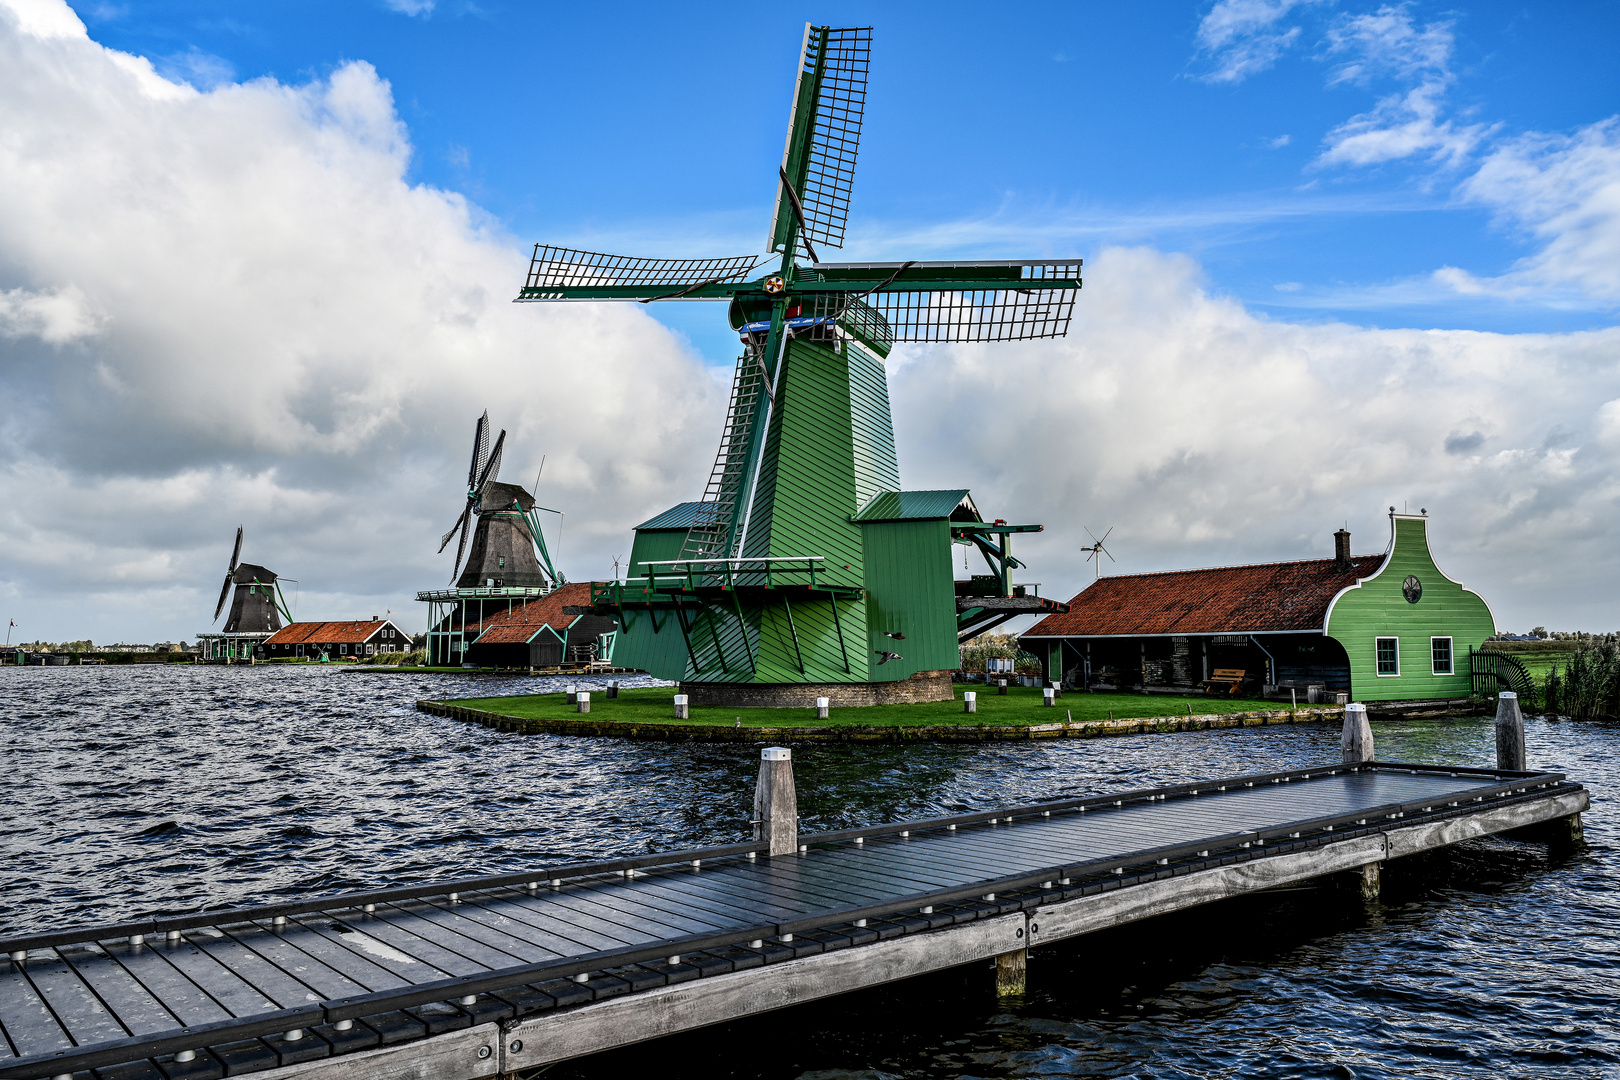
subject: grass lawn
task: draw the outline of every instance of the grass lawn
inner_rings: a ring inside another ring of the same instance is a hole
[[[1264,700],[1113,693],[1067,692],[1052,709],[1043,706],[1040,688],[1012,686],[1004,698],[978,684],[958,685],[954,701],[931,703],[832,708],[828,720],[817,720],[814,708],[745,708],[692,705],[687,722],[673,719],[673,687],[623,688],[617,700],[606,699],[604,691],[592,691],[590,720],[638,723],[686,723],[732,727],[740,720],[743,727],[894,726],[984,724],[1038,724],[1058,722],[1157,717],[1286,709],[1286,704]],[[583,719],[561,693],[453,699],[454,705],[525,719]],[[960,693],[971,689],[979,693],[977,714],[964,714]]]

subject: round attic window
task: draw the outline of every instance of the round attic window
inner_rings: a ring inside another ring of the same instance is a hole
[[[1408,603],[1415,604],[1420,600],[1422,593],[1422,584],[1416,576],[1409,575],[1405,580],[1402,587],[1403,594]]]

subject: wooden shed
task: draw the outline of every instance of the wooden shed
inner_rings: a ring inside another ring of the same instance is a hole
[[[1469,654],[1495,632],[1494,617],[1482,597],[1440,572],[1429,547],[1427,515],[1390,514],[1391,538],[1382,554],[1352,556],[1348,531],[1335,533],[1335,558],[1105,577],[1071,599],[1068,613],[1047,616],[1019,637],[1023,648],[1041,658],[1048,678],[1062,678],[1066,685],[1173,691],[1197,689],[1218,670],[1242,670],[1244,688],[1321,686],[1364,701],[1467,697],[1472,687]]]
[[[591,591],[589,582],[563,584],[546,595],[496,611],[466,629],[470,642],[464,655],[465,662],[489,667],[549,667],[611,659],[617,625],[612,618],[590,613]]]

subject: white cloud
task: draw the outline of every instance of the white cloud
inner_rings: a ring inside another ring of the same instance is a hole
[[[409,16],[425,16],[431,13],[435,6],[435,0],[384,0],[385,6],[391,10]]]
[[[1342,17],[1327,33],[1325,55],[1339,59],[1329,76],[1329,85],[1368,85],[1381,77],[1412,85],[1403,91],[1385,95],[1370,109],[1333,128],[1324,138],[1325,148],[1315,163],[1319,166],[1369,166],[1420,155],[1456,167],[1494,130],[1486,124],[1460,124],[1444,116],[1449,106],[1445,98],[1455,79],[1451,64],[1455,41],[1452,23],[1441,21],[1418,27],[1405,4],[1381,7],[1376,13]]]
[[[1381,7],[1376,13],[1342,17],[1329,29],[1326,41],[1328,55],[1342,58],[1329,77],[1329,85],[1345,83],[1366,84],[1379,75],[1404,79],[1451,78],[1450,66],[1455,43],[1452,22],[1435,22],[1420,28],[1412,20],[1406,4]]]
[[[246,523],[252,558],[300,581],[306,614],[340,616],[387,606],[410,611],[413,592],[447,580],[450,557],[434,557],[438,537],[457,512],[472,420],[486,407],[508,434],[506,479],[528,483],[546,453],[545,503],[570,511],[561,559],[571,576],[605,575],[630,524],[697,491],[718,436],[723,401],[699,360],[637,305],[512,305],[526,263],[520,246],[459,195],[406,181],[411,148],[384,81],[363,62],[303,86],[261,80],[202,91],[164,79],[145,60],[100,47],[65,7],[33,0],[25,23],[14,0],[0,0],[0,116],[0,384],[0,595],[43,636],[187,636],[205,626],[235,524]]]
[[[1438,271],[1437,278],[1462,293],[1516,296],[1568,292],[1612,303],[1620,302],[1620,117],[1613,117],[1566,136],[1532,133],[1501,144],[1486,156],[1477,172],[1461,185],[1460,193],[1466,200],[1491,208],[1506,222],[1521,228],[1542,244],[1539,251],[1516,264],[1506,275],[1481,279],[1451,266]]]
[[[1219,0],[1201,20],[1196,36],[1199,49],[1210,57],[1214,68],[1202,77],[1208,82],[1237,83],[1274,65],[1283,53],[1297,42],[1302,32],[1299,26],[1278,26],[1292,10],[1300,5],[1318,3],[1322,0]]]
[[[1327,555],[1333,530],[1348,517],[1358,551],[1379,551],[1388,535],[1382,509],[1392,503],[1430,508],[1441,566],[1482,590],[1508,625],[1612,626],[1611,585],[1620,575],[1620,557],[1607,538],[1620,524],[1620,459],[1594,440],[1617,427],[1615,408],[1599,406],[1620,397],[1620,329],[1561,335],[1508,335],[1462,331],[1370,330],[1347,325],[1301,325],[1260,320],[1236,302],[1207,294],[1194,261],[1145,249],[1113,248],[1088,261],[1087,282],[1069,338],[1053,343],[939,347],[912,352],[893,377],[905,484],[917,487],[971,486],[987,514],[1045,523],[1048,531],[1019,541],[1045,591],[1067,595],[1091,576],[1079,547],[1084,527],[1117,527],[1109,546],[1126,571]],[[964,403],[994,423],[961,424]]]
[[[1332,129],[1323,141],[1328,144],[1315,163],[1320,166],[1344,165],[1365,166],[1426,154],[1434,161],[1458,166],[1493,129],[1486,124],[1460,125],[1444,118],[1446,83],[1432,79],[1404,93],[1389,95],[1381,99],[1371,111],[1356,116]]]
[[[83,294],[77,286],[69,285],[47,291],[32,291],[20,288],[0,292],[0,336],[15,338],[36,337],[49,344],[59,345],[92,335],[97,332],[103,320],[89,308]]]

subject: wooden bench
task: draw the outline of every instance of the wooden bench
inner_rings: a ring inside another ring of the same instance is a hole
[[[1216,693],[1218,688],[1229,694],[1237,694],[1244,678],[1247,674],[1246,669],[1214,669],[1212,676],[1201,684],[1205,693]]]

